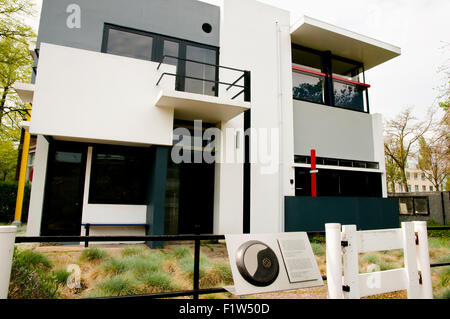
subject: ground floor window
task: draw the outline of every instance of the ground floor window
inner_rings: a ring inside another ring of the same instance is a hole
[[[317,175],[317,196],[333,196],[366,197],[382,197],[382,184],[381,173],[355,171],[335,170],[320,169]],[[311,174],[309,168],[296,168],[296,196],[311,196]]]
[[[150,175],[151,159],[150,148],[142,148],[115,146],[94,146],[93,151],[89,195],[89,203],[94,204],[116,204],[139,205],[146,205]]]

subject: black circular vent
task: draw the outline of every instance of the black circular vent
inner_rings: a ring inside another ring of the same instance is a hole
[[[202,30],[206,33],[211,33],[212,29],[212,26],[208,23],[204,23],[202,26]]]

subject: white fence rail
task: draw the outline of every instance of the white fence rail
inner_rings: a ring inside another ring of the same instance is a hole
[[[365,231],[357,231],[355,225],[342,226],[342,231],[340,224],[326,224],[326,240],[328,297],[332,299],[358,299],[367,296],[401,290],[407,290],[408,299],[433,299],[426,222],[409,222],[402,224],[402,228],[396,229]],[[403,248],[404,260],[404,268],[386,271],[378,271],[359,274],[358,253],[394,250]]]
[[[7,299],[9,285],[12,262],[14,247],[15,238],[17,230],[17,227],[13,226],[1,226],[0,229],[0,299]]]

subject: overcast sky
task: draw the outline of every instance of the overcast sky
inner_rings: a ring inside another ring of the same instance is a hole
[[[437,88],[448,81],[443,73],[438,73],[439,67],[450,64],[450,0],[307,0],[260,0],[260,1],[291,11],[291,23],[295,22],[303,14],[343,28],[398,46],[402,49],[402,55],[371,70],[366,73],[366,82],[372,86],[369,92],[371,113],[381,113],[386,117],[393,117],[406,106],[414,107],[416,114],[420,117],[424,116],[428,107],[435,103],[439,93]],[[221,0],[202,0],[206,2],[216,4]],[[39,15],[37,15],[36,20],[32,22],[37,30]],[[42,0],[35,0],[40,11]],[[446,50],[442,48],[447,44]]]

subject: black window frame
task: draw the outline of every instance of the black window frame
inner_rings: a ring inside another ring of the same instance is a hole
[[[297,44],[293,43],[291,45],[291,50],[302,50],[314,54],[318,55],[322,60],[321,72],[327,75],[325,78],[324,95],[324,103],[320,103],[294,97],[294,100],[304,101],[316,104],[325,105],[347,110],[352,111],[363,113],[370,114],[369,95],[368,88],[365,89],[366,93],[366,99],[367,111],[363,110],[359,110],[336,105],[335,102],[334,85],[334,81],[339,81],[332,78],[333,72],[333,65],[332,60],[337,60],[346,63],[353,64],[357,67],[361,68],[362,79],[361,83],[365,83],[365,71],[364,64],[361,62],[339,56],[335,55],[330,51],[323,51],[317,50]],[[291,62],[295,63],[294,61]]]
[[[158,62],[156,63],[163,62],[164,42],[165,40],[178,43],[179,47],[178,57],[179,57],[177,68],[177,75],[179,75],[176,79],[176,90],[181,91],[185,91],[186,64],[186,62],[181,59],[186,59],[186,49],[188,45],[215,51],[216,60],[214,64],[216,65],[215,80],[217,84],[219,81],[219,64],[220,48],[213,46],[192,41],[165,35],[118,25],[110,23],[104,23],[103,37],[102,41],[101,52],[107,54],[109,34],[109,30],[113,29],[125,32],[133,33],[154,38],[153,39],[151,59],[147,61]],[[215,87],[215,96],[218,96],[219,90],[218,84]]]
[[[140,147],[116,145],[110,145],[96,144],[94,145],[90,145],[92,148],[92,155],[90,163],[89,188],[88,191],[88,204],[101,205],[118,205],[141,206],[148,205],[148,200],[147,196],[150,185],[151,169],[151,147]],[[146,155],[148,160],[148,171],[140,173],[143,174],[141,178],[147,181],[142,188],[143,193],[141,198],[135,202],[130,200],[128,201],[123,201],[117,198],[113,200],[104,201],[104,200],[96,198],[94,187],[94,181],[98,178],[99,174],[96,162],[96,158],[98,154],[107,152],[128,154],[135,151],[141,155]]]
[[[402,214],[401,213],[400,207],[399,208],[399,215],[402,216],[430,216],[430,212],[429,197],[425,196],[392,196],[399,199],[399,206],[400,206],[400,198],[401,199],[406,200],[410,200],[412,203],[412,213]],[[416,213],[416,200],[424,200],[426,201],[427,213],[425,214],[420,214]]]

